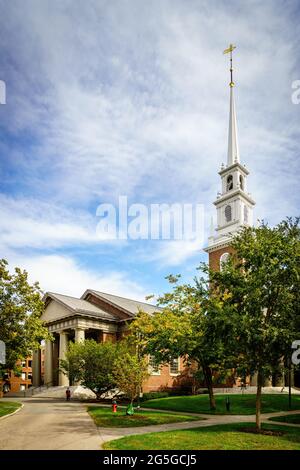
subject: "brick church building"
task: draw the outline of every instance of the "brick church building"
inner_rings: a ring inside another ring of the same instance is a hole
[[[68,379],[59,369],[59,361],[65,358],[69,340],[79,342],[89,338],[100,342],[105,341],[117,341],[127,329],[127,322],[133,319],[140,309],[152,316],[158,310],[156,306],[126,298],[93,290],[86,290],[80,299],[62,294],[48,293],[44,296],[45,308],[42,319],[54,338],[54,341],[46,341],[44,359],[44,376],[42,382],[41,357],[41,350],[35,351],[33,357],[33,384],[36,388],[43,383],[48,386],[69,385]],[[191,383],[191,373],[186,367],[182,358],[173,359],[170,363],[159,368],[152,363],[153,358],[149,357],[149,370],[151,374],[143,386],[144,392],[173,388],[182,388]]]
[[[45,298],[45,308],[42,318],[54,338],[53,342],[47,341],[45,346],[44,371],[43,383],[47,385],[68,385],[68,378],[59,369],[59,361],[65,358],[69,340],[77,342],[92,338],[98,341],[117,341],[125,331],[127,322],[133,319],[140,309],[152,315],[158,310],[156,306],[106,293],[87,289],[80,299],[56,293],[46,293]],[[233,80],[230,84],[230,104],[228,149],[227,164],[222,166],[219,173],[221,178],[221,190],[214,203],[217,210],[217,225],[216,230],[212,230],[205,250],[208,254],[211,267],[218,270],[223,260],[231,253],[230,243],[231,236],[245,224],[252,224],[252,211],[255,203],[247,191],[247,179],[249,172],[245,166],[241,164],[238,143],[236,116],[233,89]],[[173,359],[170,364],[157,368],[149,357],[149,366],[151,374],[143,387],[143,392],[172,388],[191,386],[192,374],[186,367],[182,358]],[[33,385],[38,387],[41,383],[41,364],[40,351],[35,351],[33,359]]]
[[[47,341],[45,346],[44,369],[43,383],[47,385],[68,385],[68,378],[59,371],[59,361],[65,357],[69,341],[79,342],[85,339],[94,339],[98,341],[117,341],[125,331],[127,322],[133,319],[140,309],[152,316],[159,308],[150,304],[110,294],[88,289],[78,298],[50,292],[45,295],[45,308],[42,318],[54,338],[53,342]],[[243,226],[253,224],[253,209],[255,202],[247,190],[247,179],[250,171],[241,162],[238,141],[237,123],[234,96],[234,83],[232,77],[232,51],[235,46],[231,46],[226,52],[230,52],[231,66],[229,127],[227,161],[226,165],[222,164],[219,174],[221,179],[221,188],[214,203],[217,213],[217,226],[211,225],[211,231],[205,251],[209,257],[209,263],[212,268],[217,270],[222,268],[222,264],[232,251],[230,244],[232,236]],[[143,392],[174,388],[180,388],[192,385],[192,375],[190,370],[186,367],[182,358],[175,359],[169,364],[157,369],[150,356],[149,361],[150,376],[143,386]],[[41,362],[40,351],[35,351],[33,358],[33,385],[38,387],[41,383]],[[255,386],[255,376],[250,383]],[[233,386],[233,380],[229,386]]]

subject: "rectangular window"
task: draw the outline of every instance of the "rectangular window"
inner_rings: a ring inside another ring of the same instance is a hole
[[[26,360],[23,360],[21,363],[22,368],[23,367],[26,367]]]
[[[155,364],[155,360],[154,356],[150,355],[149,358],[149,371],[151,375],[160,375],[160,367],[159,367],[156,362]]]
[[[171,375],[178,375],[179,373],[179,358],[175,358],[171,360],[169,364],[170,374]]]
[[[22,373],[21,376],[22,380],[26,380],[26,373]]]
[[[32,368],[32,360],[28,360],[28,367],[31,368]]]
[[[24,384],[20,384],[20,391],[25,391],[26,390],[26,386]]]

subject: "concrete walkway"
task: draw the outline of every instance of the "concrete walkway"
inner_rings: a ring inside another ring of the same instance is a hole
[[[87,406],[91,406],[92,404],[43,398],[34,398],[14,399],[10,398],[10,401],[18,401],[23,403],[24,407],[16,414],[1,422],[0,429],[0,450],[99,450],[105,442],[130,435],[138,435],[147,433],[206,427],[210,426],[243,422],[255,422],[255,415],[215,415],[184,413],[199,417],[199,420],[195,421],[126,428],[97,428],[86,410]],[[267,413],[262,415],[262,422],[276,424],[300,427],[296,424],[269,422],[268,418],[290,414],[300,414],[300,410],[298,411]],[[168,410],[156,410],[163,412]]]
[[[8,400],[22,402],[25,406],[17,413],[0,422],[0,450],[99,450],[101,438],[98,433],[98,430],[92,419],[86,411],[86,405],[79,402],[66,402],[61,400],[34,398],[15,399],[11,398]]]

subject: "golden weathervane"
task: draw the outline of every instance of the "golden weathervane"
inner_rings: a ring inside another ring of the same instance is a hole
[[[237,47],[232,44],[230,44],[228,48],[223,51],[223,55],[224,54],[230,53],[230,72],[231,80],[229,85],[232,87],[234,86],[233,77],[232,57],[232,54],[233,50]]]

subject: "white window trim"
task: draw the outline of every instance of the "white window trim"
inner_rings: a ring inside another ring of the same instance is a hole
[[[150,364],[150,357],[151,357],[149,354],[148,359],[149,364],[148,366],[148,370],[151,376],[160,376],[161,374],[161,370],[159,366],[158,365],[158,370],[154,370],[152,366]]]
[[[220,257],[219,262],[219,267],[221,272],[223,268],[223,263],[224,265],[227,261],[230,255],[230,253],[228,252],[224,252]],[[226,258],[225,256],[226,254]],[[224,259],[225,257],[225,261]]]
[[[171,370],[171,366],[169,362],[169,375],[172,376],[179,376],[181,372],[180,371],[180,357],[172,359],[174,360],[177,359],[178,367],[178,372],[176,373],[172,373]]]

